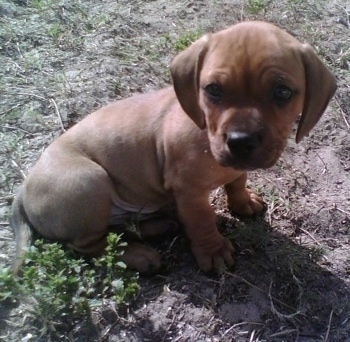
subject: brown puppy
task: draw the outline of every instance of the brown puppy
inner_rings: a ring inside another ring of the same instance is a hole
[[[229,207],[238,214],[251,215],[262,210],[264,201],[246,186],[247,171],[274,165],[285,147],[288,136],[296,119],[302,113],[296,137],[297,143],[312,129],[324,111],[336,89],[335,79],[308,45],[304,45],[282,30],[270,24],[261,22],[244,22],[214,34],[206,35],[177,56],[170,67],[174,86],[150,94],[140,95],[111,104],[90,115],[57,139],[46,149],[20,189],[14,202],[12,220],[17,242],[17,258],[13,269],[18,272],[24,247],[28,245],[33,230],[47,238],[66,242],[76,250],[87,255],[96,255],[103,252],[110,225],[116,223],[129,212],[148,215],[172,202],[176,203],[178,215],[191,242],[191,248],[200,268],[205,271],[233,264],[232,245],[217,230],[214,211],[208,201],[209,192],[221,185],[225,186]],[[156,251],[140,244],[131,244],[123,258],[128,265],[141,271],[160,266],[160,257]]]

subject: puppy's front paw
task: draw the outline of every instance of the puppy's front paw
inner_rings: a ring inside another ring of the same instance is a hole
[[[258,195],[256,193],[249,189],[245,189],[245,193],[244,193],[240,196],[236,198],[234,202],[229,205],[230,209],[231,210],[235,213],[245,216],[250,216],[262,211],[265,207],[265,203],[263,199]]]
[[[202,245],[192,245],[192,251],[201,270],[205,272],[208,272],[212,270],[219,272],[223,269],[225,265],[231,267],[234,263],[233,255],[234,249],[230,241],[221,236],[219,242],[215,246],[215,248],[211,247],[210,251]]]
[[[127,246],[125,250],[123,255],[121,256],[121,260],[126,264],[128,268],[136,270],[141,273],[152,273],[159,269],[161,265],[161,257],[159,253],[154,249],[146,245],[139,243],[132,243]]]

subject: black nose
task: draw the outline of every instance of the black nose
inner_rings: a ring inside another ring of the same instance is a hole
[[[260,145],[262,138],[260,133],[233,132],[227,134],[227,144],[232,154],[247,154],[251,153]]]

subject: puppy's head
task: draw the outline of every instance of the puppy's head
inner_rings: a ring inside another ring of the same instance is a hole
[[[175,91],[183,109],[201,129],[207,129],[212,152],[215,158],[221,165],[243,170],[250,170],[258,168],[268,168],[276,162],[285,147],[288,136],[297,117],[302,113],[296,137],[297,142],[307,135],[321,117],[336,89],[336,83],[334,77],[315,54],[310,46],[299,42],[289,34],[270,24],[261,22],[244,22],[217,33],[205,36],[178,55],[171,64],[171,70]]]

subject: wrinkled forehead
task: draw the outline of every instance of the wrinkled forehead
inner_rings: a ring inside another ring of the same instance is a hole
[[[247,72],[254,72],[266,68],[279,68],[288,73],[295,73],[301,65],[300,49],[301,45],[294,37],[272,25],[264,23],[243,23],[229,28],[214,34],[210,38],[207,53],[203,65],[203,69],[214,70],[227,69],[231,67],[235,70],[241,70]]]

